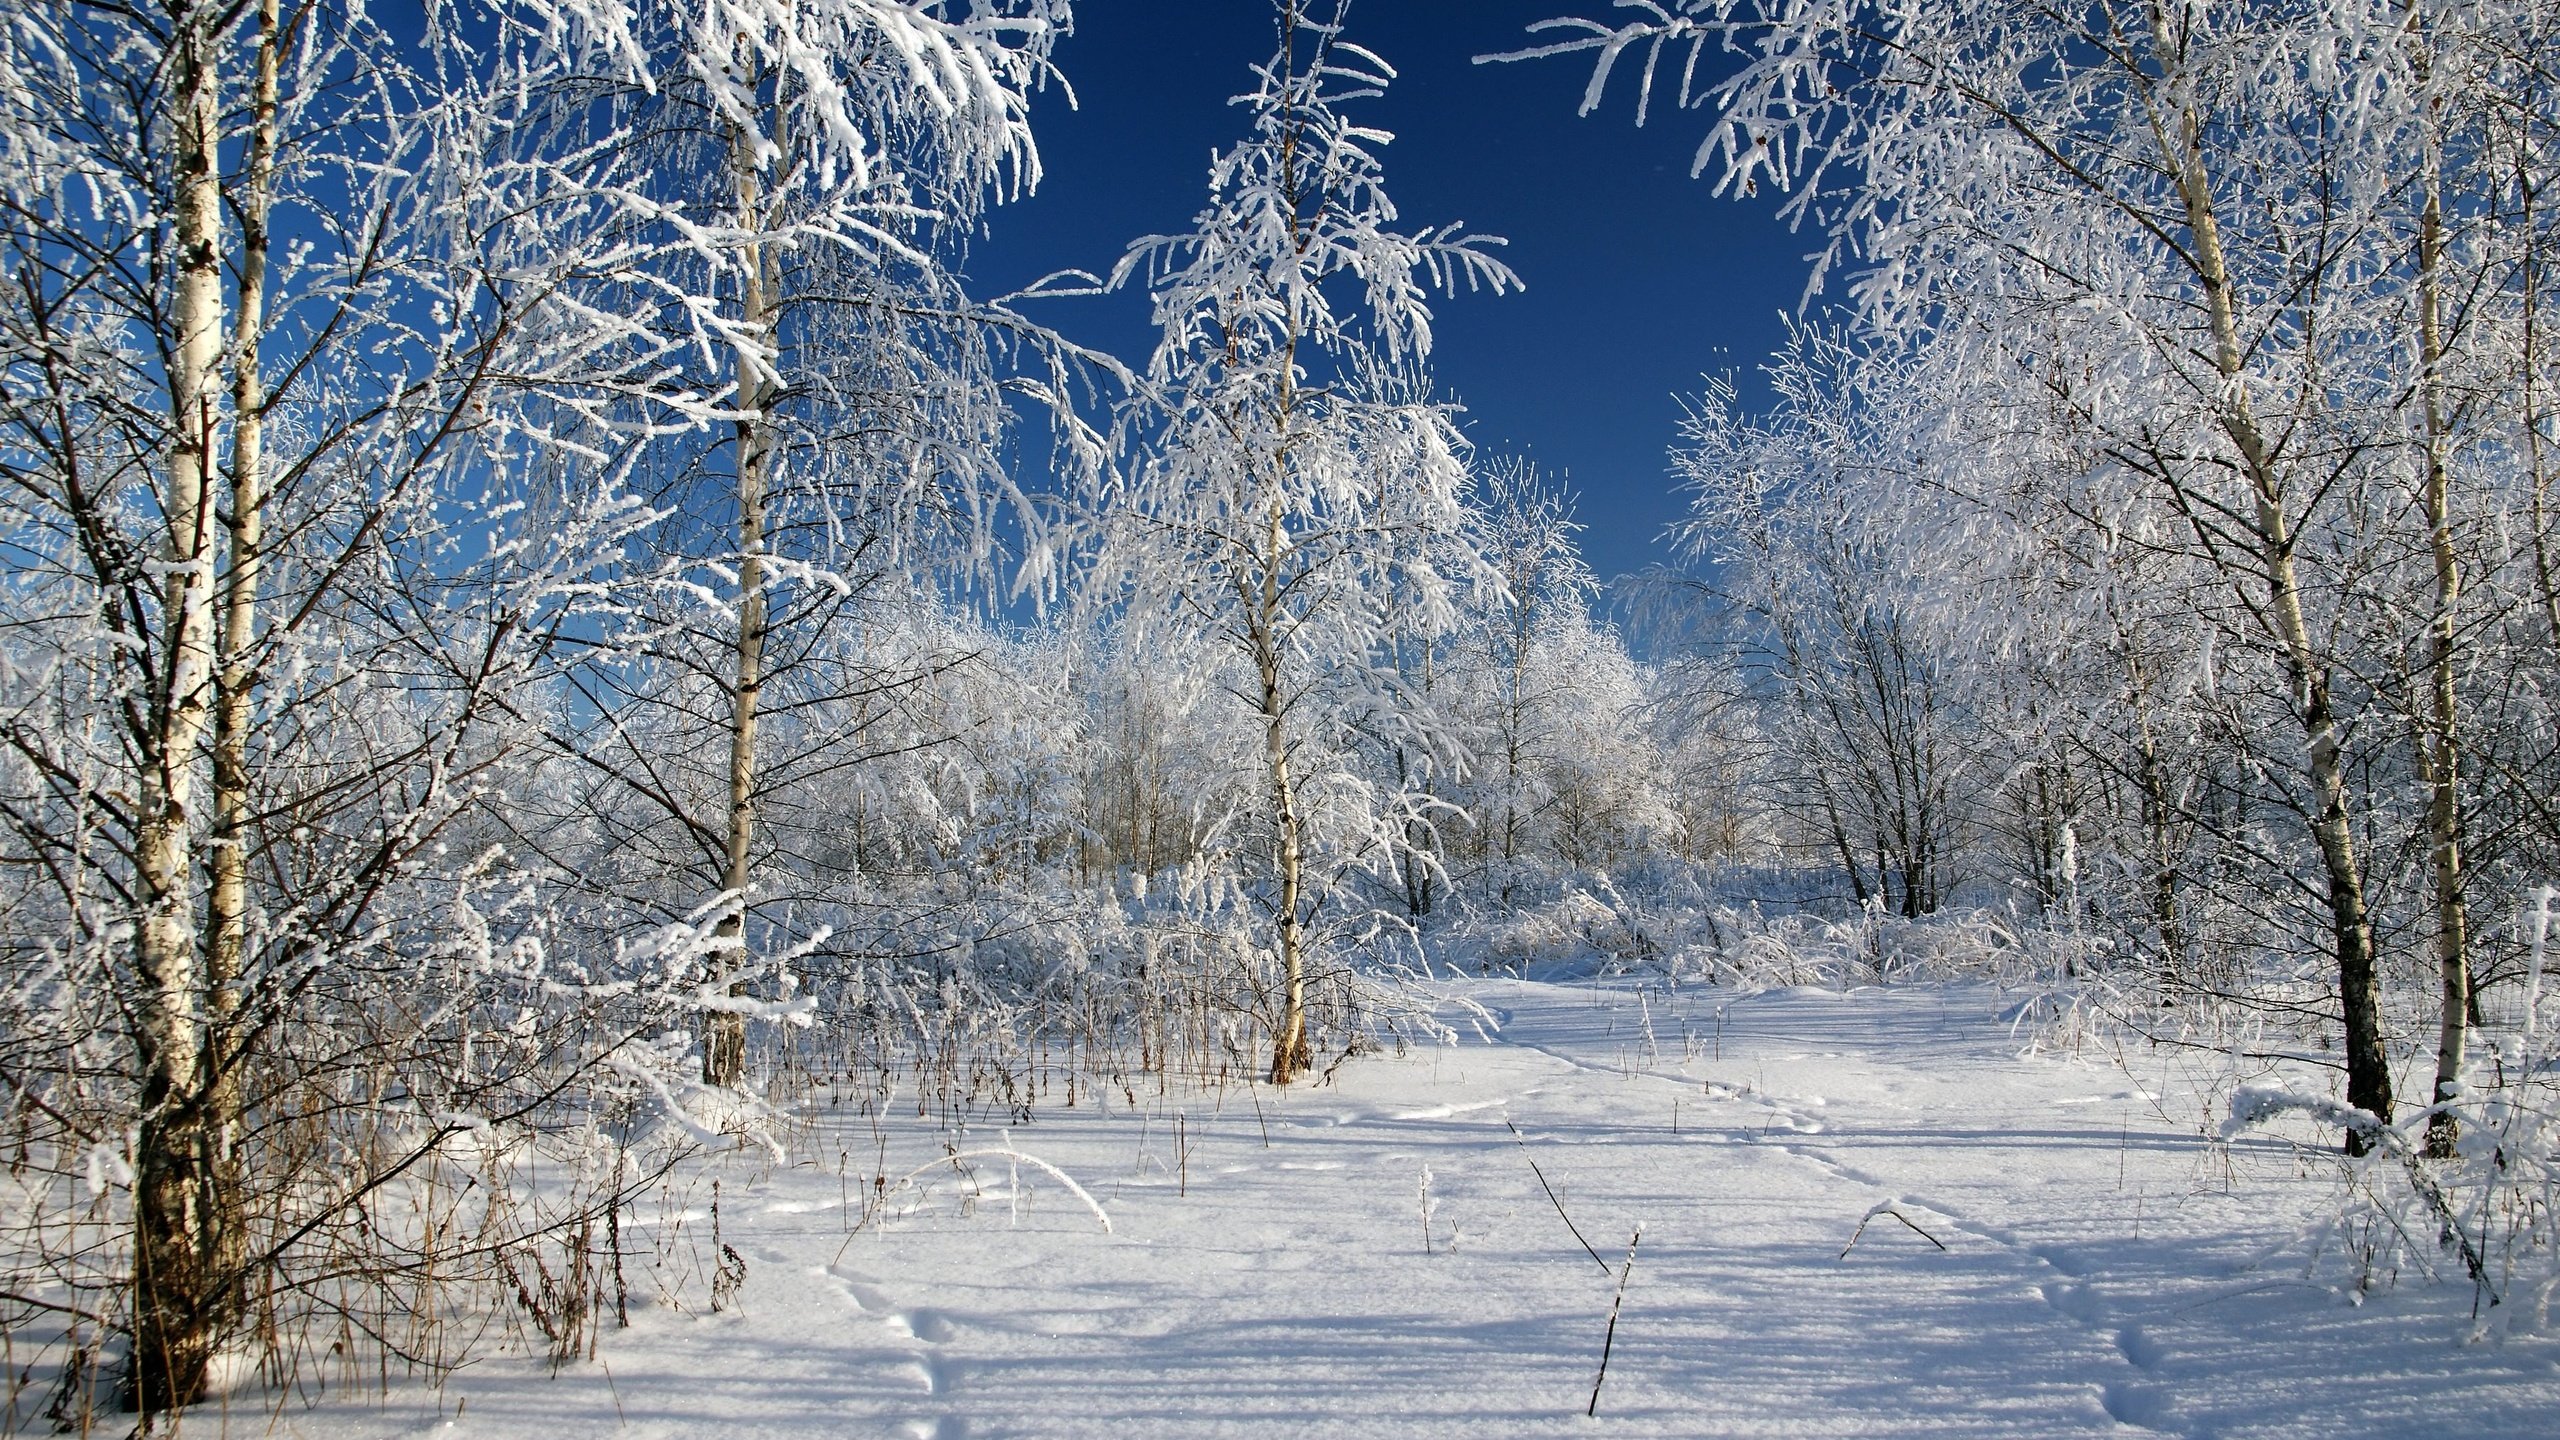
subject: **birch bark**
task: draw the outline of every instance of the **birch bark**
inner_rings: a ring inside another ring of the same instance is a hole
[[[174,182],[172,237],[176,275],[165,365],[173,428],[162,496],[161,650],[150,690],[135,859],[145,905],[135,942],[143,993],[135,1010],[141,1093],[135,1145],[134,1346],[125,1399],[147,1415],[194,1402],[229,1318],[218,1258],[236,1221],[236,1199],[218,1185],[223,1137],[204,1084],[213,1055],[204,957],[199,948],[194,890],[199,754],[210,718],[215,637],[214,588],[217,533],[211,467],[216,436],[223,329],[220,18],[214,6],[195,4],[172,13],[168,143]]]
[[[2462,601],[2463,574],[2452,531],[2443,285],[2446,251],[2440,97],[2432,94],[2433,66],[2423,9],[2414,2],[2408,10],[2412,67],[2424,113],[2418,253],[2418,385],[2423,434],[2420,500],[2427,531],[2434,589],[2427,632],[2424,680],[2427,692],[2417,757],[2418,776],[2428,793],[2425,818],[2436,921],[2435,945],[2441,1008],[2433,1101],[2440,1106],[2458,1094],[2465,1054],[2470,996],[2463,832],[2462,765],[2457,689],[2458,613]],[[2439,1111],[2429,1119],[2425,1151],[2438,1159],[2453,1156],[2460,1126],[2451,1112]]]
[[[738,514],[737,627],[729,745],[723,887],[735,907],[719,921],[718,935],[732,973],[743,958],[746,916],[753,879],[753,850],[758,788],[757,737],[768,624],[765,513],[772,449],[771,409],[776,392],[771,363],[756,347],[773,335],[778,285],[768,244],[753,240],[745,247],[739,318],[746,337],[731,349],[739,418],[734,439]],[[735,1086],[743,1081],[746,1029],[743,1013],[715,1008],[704,1017],[703,1078],[708,1085]],[[734,133],[731,146],[740,224],[750,235],[762,233],[763,190],[750,137]],[[744,982],[732,978],[727,984],[731,998],[743,997]]]

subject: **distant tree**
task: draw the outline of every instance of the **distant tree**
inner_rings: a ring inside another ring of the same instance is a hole
[[[1982,775],[1966,666],[1932,596],[1946,539],[1911,507],[1926,460],[1894,422],[1890,392],[1858,388],[1855,351],[1805,336],[1771,369],[1781,399],[1773,417],[1757,424],[1737,412],[1730,389],[1718,386],[1694,403],[1673,463],[1695,498],[1680,535],[1692,554],[1722,566],[1722,589],[1742,622],[1729,632],[1755,693],[1770,702],[1771,764],[1799,833],[1829,853],[1856,899],[1913,918],[1937,912],[1957,885],[1978,823]]]
[[[1463,773],[1444,792],[1468,813],[1456,853],[1467,867],[1460,877],[1481,900],[1508,907],[1525,887],[1611,867],[1643,850],[1677,844],[1682,829],[1662,755],[1645,716],[1645,677],[1618,636],[1592,612],[1599,588],[1580,552],[1571,494],[1529,462],[1502,456],[1486,467],[1477,508],[1481,550],[1504,583],[1468,609],[1466,623],[1444,643],[1442,706],[1451,716],[1467,759]]]
[[[1574,717],[1564,714],[1574,699],[1565,685],[1579,658],[1554,654],[1558,631],[1587,624],[1596,582],[1579,553],[1569,501],[1529,463],[1507,457],[1487,468],[1483,502],[1486,556],[1504,579],[1503,594],[1479,622],[1492,687],[1492,744],[1479,759],[1477,790],[1482,797],[1475,817],[1498,869],[1496,899],[1509,903],[1539,814],[1558,798],[1539,761],[1551,757],[1554,741]]]

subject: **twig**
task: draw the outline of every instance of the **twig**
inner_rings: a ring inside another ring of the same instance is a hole
[[[1867,1224],[1880,1215],[1889,1216],[1927,1240],[1941,1252],[1948,1252],[1948,1247],[1897,1209],[1897,1201],[1885,1201],[1871,1208],[1861,1220],[1838,1258],[1845,1260],[1861,1236]]]
[[[1112,1233],[1111,1219],[1090,1193],[1065,1172],[1049,1162],[1007,1147],[952,1152],[897,1179],[894,1183],[901,1186],[930,1171],[947,1164],[959,1169],[961,1161],[985,1158],[1005,1158],[1010,1163],[1028,1163],[1055,1179],[1088,1209],[1105,1233]]]
[[[1567,1214],[1557,1194],[1530,1153],[1524,1137],[1513,1122],[1506,1116],[1505,1123],[1518,1142],[1529,1165],[1559,1215],[1577,1240],[1600,1268],[1605,1277],[1609,1272],[1607,1265]]]
[[[12,1290],[0,1290],[0,1302],[20,1304],[86,1321],[103,1327],[108,1324],[102,1317],[84,1308],[47,1300]]]
[[[628,1420],[618,1392],[618,1387],[611,1373],[609,1364],[597,1357],[597,1361],[607,1382],[609,1392],[616,1410],[618,1423],[621,1428],[628,1430]],[[459,1407],[456,1413],[456,1420],[460,1417]]]
[[[1590,1401],[1586,1411],[1587,1417],[1596,1418],[1597,1405],[1614,1345],[1614,1334],[1641,1232],[1640,1228],[1632,1232],[1624,1263],[1618,1275],[1618,1282],[1604,1338],[1604,1348]]]

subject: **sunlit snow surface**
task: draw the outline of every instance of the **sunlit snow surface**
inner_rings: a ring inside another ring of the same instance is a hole
[[[232,1433],[561,1440],[571,1436],[1258,1437],[1543,1435],[2553,1437],[2560,1427],[2560,1345],[2541,1339],[2465,1343],[2468,1291],[2403,1285],[2353,1304],[2291,1249],[2254,1264],[2331,1196],[2329,1165],[2269,1139],[2219,1149],[2173,1058],[2023,1058],[1990,992],[1926,988],[1736,995],[1483,980],[1451,988],[1493,1013],[1492,1039],[1345,1062],[1326,1085],[1217,1092],[1049,1100],[1012,1143],[1076,1177],[1111,1215],[1108,1235],[1075,1197],[1030,1167],[975,1161],[977,1197],[946,1171],[898,1217],[848,1235],[839,1154],[857,1177],[878,1168],[874,1129],[851,1108],[825,1111],[804,1164],[778,1169],[742,1154],[722,1172],[724,1236],[749,1266],[734,1313],[637,1306],[652,1284],[635,1273],[633,1325],[556,1378],[521,1358],[484,1359],[433,1392],[351,1393],[308,1410],[234,1398],[221,1426]],[[1566,1227],[1527,1163],[1533,1157],[1609,1267],[1643,1229],[1596,1420],[1585,1419],[1615,1283]],[[931,1162],[948,1137],[907,1108],[885,1128],[891,1175]],[[1948,1248],[1883,1215],[1841,1256],[1862,1218],[1885,1201]],[[978,1126],[962,1148],[1002,1145],[1000,1127]],[[1431,1253],[1425,1254],[1422,1181],[1430,1172]]]

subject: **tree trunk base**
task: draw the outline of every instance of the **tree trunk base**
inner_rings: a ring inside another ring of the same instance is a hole
[[[1269,1076],[1270,1083],[1279,1086],[1288,1086],[1299,1076],[1312,1068],[1311,1053],[1301,1027],[1287,1032],[1276,1041]]]

